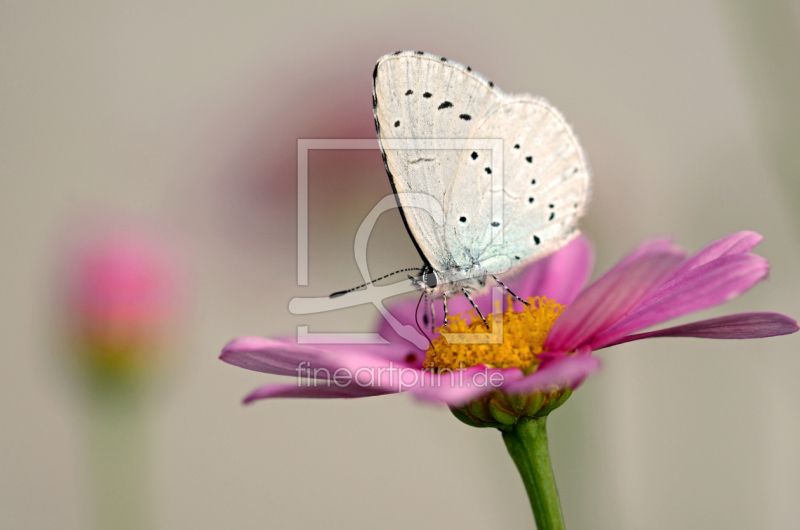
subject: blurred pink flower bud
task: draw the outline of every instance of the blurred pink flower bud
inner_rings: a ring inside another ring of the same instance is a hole
[[[111,229],[98,235],[94,234],[73,247],[68,257],[66,283],[66,301],[67,319],[79,358],[87,362],[91,370],[110,375],[135,372],[152,367],[176,319],[179,307],[181,276],[176,258],[165,245],[144,231]]]

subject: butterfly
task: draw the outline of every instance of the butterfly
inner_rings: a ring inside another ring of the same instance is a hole
[[[577,221],[584,213],[590,190],[590,174],[581,146],[561,113],[543,99],[529,95],[508,95],[471,68],[445,58],[418,51],[401,51],[379,58],[373,73],[373,104],[375,124],[385,166],[405,226],[424,263],[420,275],[412,279],[416,287],[434,298],[443,298],[446,316],[448,295],[464,294],[483,319],[471,296],[487,289],[490,278],[508,290],[498,275],[513,275],[521,266],[555,252],[578,235]],[[419,196],[427,196],[436,208],[420,207]]]

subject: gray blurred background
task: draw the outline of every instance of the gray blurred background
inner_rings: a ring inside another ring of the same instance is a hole
[[[797,2],[677,1],[390,2],[300,3],[177,1],[35,3],[4,0],[0,5],[0,360],[0,528],[7,529],[78,529],[90,526],[84,411],[77,382],[60,368],[61,347],[53,332],[61,245],[71,225],[92,214],[141,220],[183,238],[191,266],[192,301],[176,334],[175,360],[150,401],[155,528],[519,528],[533,525],[523,486],[497,432],[467,428],[443,410],[400,395],[356,401],[274,401],[241,407],[240,398],[259,384],[280,379],[231,367],[216,359],[222,346],[235,335],[283,335],[306,323],[312,331],[369,330],[378,315],[367,307],[300,319],[286,310],[290,297],[324,295],[360,282],[352,253],[353,236],[364,216],[390,189],[378,152],[313,152],[310,161],[310,286],[296,287],[296,140],[300,138],[372,138],[371,73],[377,57],[399,49],[420,49],[471,65],[509,93],[529,92],[546,97],[566,115],[581,139],[594,171],[594,195],[584,227],[598,251],[595,277],[644,238],[668,234],[692,251],[730,232],[749,228],[766,236],[757,251],[773,265],[769,279],[735,302],[699,315],[707,317],[742,311],[777,311],[800,317],[800,248],[796,129],[800,10]],[[796,335],[757,341],[653,340],[633,343],[601,352],[605,370],[587,382],[549,421],[553,461],[568,525],[571,529],[800,528],[800,357]],[[392,212],[382,217],[370,243],[370,265],[375,274],[420,264],[398,216]]]

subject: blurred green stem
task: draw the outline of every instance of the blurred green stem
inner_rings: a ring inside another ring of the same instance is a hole
[[[789,0],[727,0],[723,3],[729,16],[731,34],[738,51],[748,87],[755,103],[757,122],[775,170],[791,194],[790,205],[800,221],[800,153],[800,12],[800,8]]]
[[[88,445],[93,508],[93,527],[97,530],[142,530],[150,527],[148,475],[148,446],[147,423],[143,391],[136,385],[112,385],[96,382],[91,386],[88,413]]]
[[[521,418],[511,429],[503,431],[503,438],[510,455],[519,470],[529,498],[538,530],[564,530],[564,525],[562,511],[550,460],[546,429],[547,416],[537,418]]]

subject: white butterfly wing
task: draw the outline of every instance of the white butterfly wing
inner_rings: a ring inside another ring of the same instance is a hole
[[[373,77],[373,102],[377,132],[388,174],[395,193],[413,192],[428,194],[446,208],[446,192],[453,187],[462,155],[461,149],[445,149],[453,144],[451,139],[465,139],[473,137],[479,125],[495,112],[504,98],[503,93],[488,80],[467,67],[440,57],[420,52],[400,52],[380,58],[376,65]],[[423,257],[435,270],[446,270],[454,265],[442,227],[436,224],[431,215],[421,209],[408,207],[400,197],[399,202],[404,221],[415,244]],[[477,189],[472,185],[468,188],[474,193]]]
[[[445,233],[447,247],[459,266],[468,266],[502,256],[512,265],[543,257],[557,250],[578,234],[577,221],[584,212],[589,193],[589,171],[582,149],[567,123],[558,111],[542,99],[529,96],[507,97],[501,106],[481,123],[474,134],[476,139],[488,139],[477,143],[479,148],[465,150],[461,155],[455,178],[447,193],[445,209]],[[501,162],[492,159],[489,139],[503,139],[502,180],[496,178]],[[493,211],[499,203],[492,201],[492,183],[502,198],[502,212]]]

